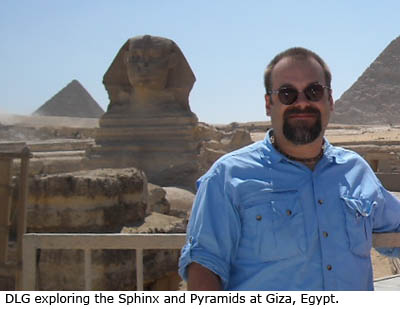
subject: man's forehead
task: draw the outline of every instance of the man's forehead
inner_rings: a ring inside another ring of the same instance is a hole
[[[283,67],[300,66],[298,65],[307,66],[318,66],[322,71],[322,67],[317,60],[312,57],[308,56],[309,57],[301,56],[288,56],[279,60],[277,64],[275,66],[273,72],[276,68]]]
[[[322,66],[318,62],[317,60],[311,57],[284,57],[276,64],[273,70],[271,75],[273,84],[274,80],[278,80],[290,78],[302,78],[300,77],[308,78],[312,77],[316,79],[322,78],[324,81],[324,74]]]

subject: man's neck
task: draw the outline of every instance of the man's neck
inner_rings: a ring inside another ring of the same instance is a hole
[[[283,136],[275,136],[274,134],[274,139],[273,143],[275,148],[291,160],[298,161],[305,164],[312,170],[323,154],[323,137],[322,135],[312,142],[307,144],[301,145],[297,145],[289,141]]]

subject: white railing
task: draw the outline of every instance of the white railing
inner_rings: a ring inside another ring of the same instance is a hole
[[[23,280],[23,290],[36,290],[36,264],[37,266],[36,253],[36,249],[67,249],[84,250],[84,284],[85,290],[91,290],[92,286],[91,263],[91,250],[98,249],[136,249],[136,266],[137,290],[143,290],[143,250],[150,249],[181,249],[185,242],[186,234],[66,234],[46,233],[34,234],[24,234],[23,245],[23,264],[22,268]],[[400,233],[382,233],[373,235],[373,247],[400,247]]]
[[[23,290],[36,290],[36,264],[37,266],[36,253],[36,249],[67,249],[84,250],[84,284],[85,290],[92,290],[91,260],[91,250],[100,249],[136,249],[136,268],[137,290],[143,290],[143,250],[150,249],[181,249],[185,242],[186,234],[57,234],[53,233],[45,234],[44,233],[36,234],[24,234],[23,247]]]

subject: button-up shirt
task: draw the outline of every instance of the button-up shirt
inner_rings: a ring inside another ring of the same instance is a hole
[[[220,277],[223,289],[228,290],[373,290],[373,274],[370,255],[372,244],[372,232],[387,232],[400,231],[400,202],[383,187],[366,161],[354,152],[330,145],[326,139],[324,154],[313,170],[298,162],[290,160],[277,151],[270,142],[270,130],[265,139],[226,155],[219,159],[197,183],[198,187],[187,232],[187,241],[182,250],[179,264],[181,276],[186,279],[187,266],[193,262],[199,263]],[[400,248],[384,250],[393,256],[400,255]]]

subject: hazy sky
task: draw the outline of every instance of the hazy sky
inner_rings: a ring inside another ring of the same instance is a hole
[[[0,112],[27,115],[34,111],[74,79],[78,79],[104,110],[110,101],[102,83],[102,78],[118,51],[128,38],[145,34],[165,37],[174,40],[183,52],[197,78],[189,99],[191,108],[201,121],[212,123],[223,123],[265,120],[263,77],[264,68],[276,53],[293,46],[301,46],[314,50],[327,61],[333,74],[334,99],[339,98],[342,93],[349,88],[390,42],[400,35],[400,1],[324,0],[287,0],[283,1],[255,0],[205,0],[199,1],[154,0],[0,0]]]

